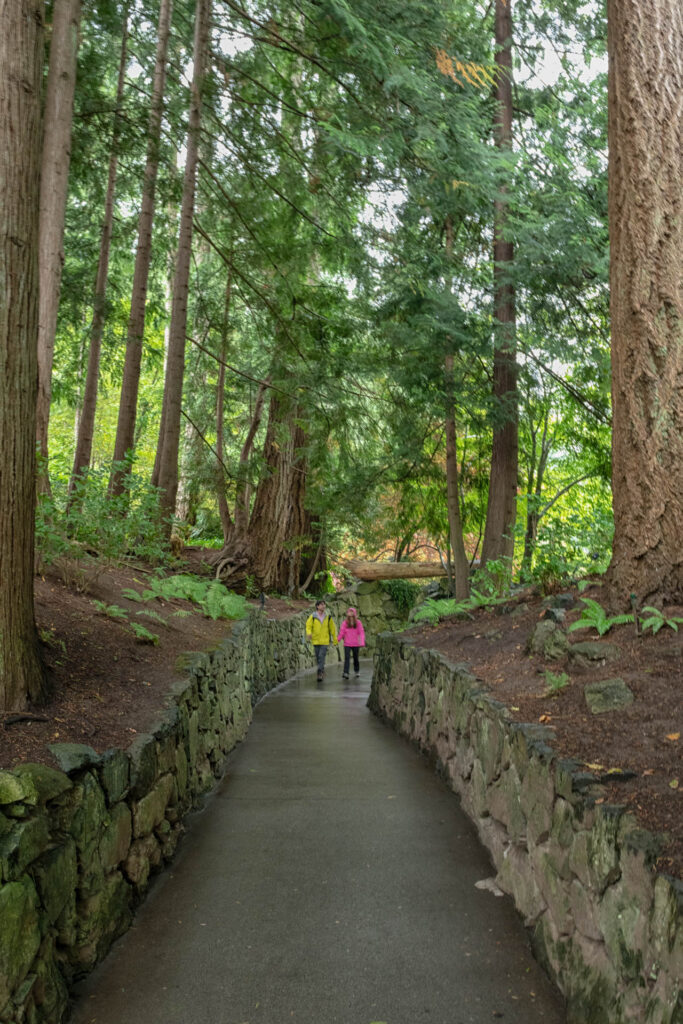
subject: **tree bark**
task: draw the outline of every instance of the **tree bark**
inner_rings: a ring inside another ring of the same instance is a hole
[[[609,220],[611,241],[612,399],[613,406],[612,481],[615,530],[612,559],[607,576],[608,599],[614,608],[628,607],[632,593],[639,603],[683,602],[683,200],[681,173],[683,157],[683,10],[679,0],[608,0],[609,104]]]
[[[201,96],[210,24],[210,0],[197,0],[195,19],[194,59],[187,141],[187,148],[176,265],[174,279],[168,357],[164,393],[165,414],[163,418],[163,433],[159,437],[159,470],[160,510],[169,534],[171,520],[174,514],[178,483],[178,455],[186,338],[189,274],[192,242],[201,111]]]
[[[0,68],[0,179],[3,183],[0,198],[0,712],[24,709],[28,699],[39,702],[45,691],[34,618],[33,587],[37,365],[36,341],[39,318],[39,288],[38,253],[41,126],[40,102],[43,58],[43,0],[0,0]]]
[[[515,298],[511,275],[514,257],[513,244],[507,237],[507,189],[503,188],[495,204],[494,225],[494,332],[493,393],[497,410],[494,426],[486,523],[481,558],[482,568],[488,560],[507,559],[511,565],[514,552],[514,539],[518,470],[517,370],[516,359]],[[496,0],[495,14],[496,72],[496,146],[503,152],[512,150],[512,0]]]
[[[410,579],[443,577],[447,576],[447,570],[441,562],[424,562],[418,563],[398,562],[368,562],[361,560],[349,560],[344,563],[347,569],[361,580],[372,581],[391,579]]]
[[[469,598],[469,565],[465,550],[459,496],[457,449],[457,440],[454,410],[454,356],[449,354],[445,359],[446,391],[446,409],[445,413],[447,498],[450,546],[453,554],[453,563],[455,578],[455,597],[459,600]]]
[[[264,447],[265,471],[257,488],[249,522],[249,548],[252,553],[251,568],[261,589],[291,594],[298,591],[300,580],[301,548],[305,532],[306,515],[304,509],[307,469],[307,465],[303,450],[306,441],[297,406],[286,404],[280,395],[273,394],[270,401],[268,425]]]
[[[235,530],[240,535],[244,535],[248,529],[250,492],[248,476],[248,467],[256,436],[261,422],[265,400],[266,389],[270,380],[270,374],[259,385],[250,426],[240,454],[235,502]]]
[[[69,504],[71,504],[74,488],[79,477],[86,472],[90,465],[98,392],[100,358],[106,311],[106,291],[114,212],[114,202],[118,161],[118,151],[120,131],[120,110],[123,98],[127,53],[128,29],[128,9],[124,14],[115,111],[112,130],[112,143],[98,266],[95,284],[89,355],[71,479],[69,483]]]
[[[232,284],[232,274],[229,269],[226,284],[225,304],[217,386],[216,393],[216,449],[218,456],[216,467],[216,478],[217,498],[219,513],[222,529],[224,546],[227,544],[233,529],[226,492],[226,472],[224,464],[224,410],[225,388],[225,365],[227,357],[227,352],[229,329],[229,314],[231,302]]]
[[[68,184],[80,13],[80,0],[54,0],[49,69],[46,88],[39,209],[39,314],[37,351],[38,355],[38,390],[36,420],[36,435],[39,452],[47,461],[52,369],[62,271],[64,260],[63,245],[65,214]],[[41,488],[49,489],[47,465],[41,476]]]
[[[138,222],[138,235],[121,394],[113,459],[114,463],[109,488],[113,496],[123,493],[125,473],[121,466],[134,449],[139,383],[145,322],[146,300],[152,249],[152,232],[154,217],[156,184],[159,160],[159,148],[164,101],[168,44],[172,10],[172,0],[161,0],[151,104],[147,133],[147,151],[142,190],[142,199]]]

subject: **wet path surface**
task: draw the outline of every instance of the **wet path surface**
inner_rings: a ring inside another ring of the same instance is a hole
[[[475,888],[475,882],[492,875],[491,866],[457,800],[415,751],[366,710],[371,663],[365,662],[359,679],[344,683],[335,664],[319,688],[310,672],[272,693],[257,707],[247,740],[231,756],[228,773],[203,810],[188,819],[188,832],[170,869],[157,880],[132,929],[81,987],[70,1024],[288,1024],[420,1024],[487,1024],[564,1024],[563,1004],[530,954],[523,927],[510,902]]]

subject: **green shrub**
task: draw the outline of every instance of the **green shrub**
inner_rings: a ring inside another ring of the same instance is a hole
[[[380,582],[380,587],[391,599],[399,611],[406,614],[416,605],[422,590],[420,585],[410,580],[398,579],[386,580]]]

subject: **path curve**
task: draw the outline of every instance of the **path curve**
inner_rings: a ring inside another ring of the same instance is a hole
[[[364,662],[360,680],[342,681],[339,666],[333,665],[319,688],[312,673],[304,673],[272,693],[258,706],[246,741],[231,756],[227,774],[202,811],[188,818],[188,833],[173,864],[157,881],[130,930],[80,988],[70,1024],[365,1024],[488,1024],[564,1024],[561,999],[531,955],[523,927],[510,901],[474,886],[492,873],[490,862],[455,797],[415,751],[366,710],[371,664]]]

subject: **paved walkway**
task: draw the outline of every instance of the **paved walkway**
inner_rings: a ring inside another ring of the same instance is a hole
[[[524,930],[510,902],[474,887],[491,873],[491,866],[457,800],[415,751],[365,709],[371,669],[366,661],[359,680],[344,683],[335,663],[320,688],[308,672],[269,695],[258,707],[247,740],[233,753],[226,777],[203,810],[190,818],[188,833],[170,870],[158,879],[130,931],[82,986],[71,1024],[387,1024],[488,1024],[563,1024],[562,1004],[529,952]]]

